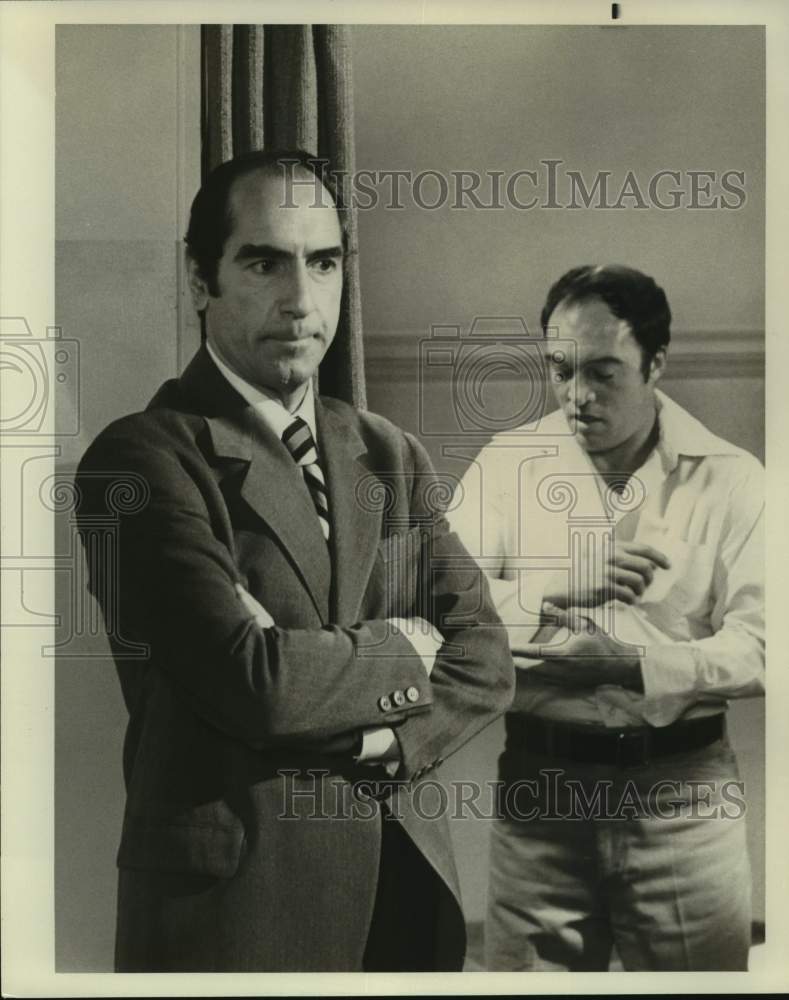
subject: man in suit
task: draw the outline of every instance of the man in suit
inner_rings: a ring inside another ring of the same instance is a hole
[[[207,339],[182,375],[162,386],[145,412],[117,420],[96,438],[79,467],[79,515],[93,590],[103,607],[130,717],[123,754],[127,799],[120,847],[116,968],[120,971],[284,971],[460,969],[464,950],[464,929],[446,816],[427,819],[419,781],[506,708],[512,698],[513,664],[485,583],[434,505],[436,480],[421,444],[380,417],[313,394],[312,380],[337,328],[343,282],[344,234],[334,197],[306,154],[247,154],[215,169],[194,200],[186,243],[192,297],[205,322]],[[139,487],[145,498],[117,513],[117,572],[113,576],[87,540],[96,518],[106,517],[125,482]],[[145,662],[123,661],[119,635],[147,646]]]
[[[764,688],[763,552],[764,471],[755,457],[715,435],[656,387],[666,367],[671,315],[665,294],[650,277],[625,266],[574,267],[550,288],[541,317],[548,374],[559,408],[536,424],[494,437],[468,469],[450,519],[469,551],[483,558],[494,600],[508,630],[517,668],[516,695],[506,719],[506,744],[499,762],[502,814],[492,828],[486,947],[488,969],[605,971],[614,945],[626,970],[745,970],[750,942],[750,880],[742,789],[725,722],[728,699],[762,695]]]

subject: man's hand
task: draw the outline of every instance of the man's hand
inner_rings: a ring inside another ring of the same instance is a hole
[[[391,777],[394,776],[399,768],[401,761],[400,748],[392,728],[387,727],[377,727],[363,730],[361,752],[358,758],[358,763],[370,766],[381,765]]]
[[[240,584],[236,582],[235,589],[243,605],[261,628],[269,628],[273,627],[275,623],[272,617],[260,603]]]
[[[573,574],[580,582],[572,594],[568,593],[565,574],[557,574],[552,577],[545,591],[544,600],[558,608],[597,606],[612,600],[618,600],[629,605],[637,603],[652,580],[656,569],[670,569],[670,561],[666,555],[649,545],[635,542],[615,542],[613,551],[596,573],[590,573],[585,562]]]
[[[634,647],[623,645],[604,632],[592,621],[573,610],[568,611],[554,606],[544,605],[545,611],[555,617],[555,623],[548,627],[551,634],[566,627],[570,631],[567,641],[554,648],[539,641],[542,628],[537,634],[534,641],[513,649],[515,665],[551,682],[570,687],[594,687],[605,684],[612,684],[638,691],[643,691],[640,658],[634,653]],[[535,664],[533,660],[544,661]]]

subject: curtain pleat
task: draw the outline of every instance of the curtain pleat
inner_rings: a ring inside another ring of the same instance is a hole
[[[234,155],[264,148],[265,117],[264,112],[264,30],[262,25],[235,25],[233,29],[232,70],[232,127],[233,144],[232,151]],[[243,100],[237,99],[237,95],[246,95]]]
[[[232,114],[232,73],[233,27],[225,25],[210,25],[203,28],[202,67],[203,71],[202,118],[202,137],[203,143],[202,170],[204,176],[216,165],[232,157],[233,153]]]
[[[265,145],[270,149],[299,147],[313,153],[317,152],[318,125],[317,121],[318,109],[315,61],[312,39],[312,28],[308,25],[266,25],[266,77],[265,81],[267,113]]]
[[[333,25],[205,25],[202,30],[203,72],[203,174],[234,155],[254,149],[302,148],[328,161],[329,169],[348,179],[355,167],[350,36],[348,27]],[[351,207],[343,210],[349,250],[340,320],[336,337],[320,368],[320,390],[362,408],[366,405],[356,211]]]
[[[316,25],[313,29],[318,101],[319,156],[326,158],[340,177],[352,178],[355,170],[355,150],[352,67],[349,30],[346,26]],[[343,211],[349,253],[346,285],[344,291],[338,334],[325,359],[321,371],[321,389],[328,394],[351,400],[360,407],[366,406],[361,300],[358,266],[358,239],[357,216],[355,208],[347,208]]]

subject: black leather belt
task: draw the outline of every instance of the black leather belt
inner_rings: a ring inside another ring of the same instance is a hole
[[[552,721],[532,715],[510,714],[506,716],[507,752],[521,749],[529,752],[566,759],[575,762],[605,764],[616,766],[635,766],[647,764],[653,759],[702,748],[722,738],[725,732],[725,715],[721,714],[676,723],[660,728],[642,727],[602,730],[590,726]]]

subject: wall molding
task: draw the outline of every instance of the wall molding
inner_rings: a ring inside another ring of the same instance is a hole
[[[764,330],[697,330],[673,332],[665,380],[764,378],[765,352]],[[373,384],[384,382],[414,382],[419,372],[420,343],[429,340],[429,331],[412,329],[365,332],[365,363],[367,378]]]

